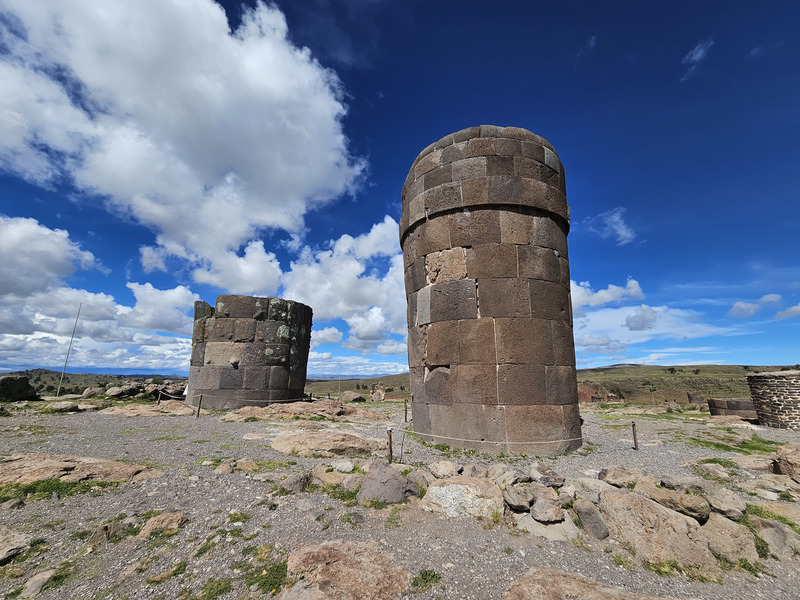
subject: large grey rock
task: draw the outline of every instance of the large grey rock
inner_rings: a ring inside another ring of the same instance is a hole
[[[4,525],[0,525],[0,565],[5,564],[19,554],[25,551],[32,538],[29,534],[16,531]]]
[[[702,524],[707,521],[711,510],[709,503],[701,496],[657,486],[648,483],[637,486],[635,491],[668,508],[691,517],[695,519]]]
[[[496,463],[491,465],[487,469],[487,473],[486,477],[494,481],[495,480],[508,470],[508,465],[503,463]]]
[[[582,528],[588,532],[595,538],[601,540],[607,538],[609,535],[608,527],[600,512],[595,505],[588,501],[583,499],[576,499],[573,506],[581,522]]]
[[[410,496],[419,494],[419,489],[415,484],[387,463],[379,462],[374,462],[370,465],[369,472],[363,478],[361,487],[356,498],[362,504],[367,501],[377,501],[387,503],[394,503],[402,501]]]
[[[577,574],[568,573],[545,567],[534,567],[524,575],[513,582],[503,593],[502,600],[572,600],[576,599],[585,600],[671,600],[666,597],[656,597],[637,594],[618,587],[602,584]]]
[[[340,397],[340,401],[345,402],[366,402],[366,398],[360,394],[350,391],[344,391]]]
[[[567,481],[574,487],[574,497],[584,499],[596,504],[600,502],[600,493],[604,490],[617,488],[601,480],[585,477]]]
[[[790,476],[796,482],[800,482],[800,444],[792,443],[794,444],[786,444],[778,448],[774,462],[775,466],[775,472]]]
[[[494,479],[498,486],[502,489],[515,484],[520,483],[530,482],[531,478],[528,474],[518,469],[509,469]]]
[[[322,456],[326,457],[343,456],[354,457],[367,455],[386,445],[374,439],[364,438],[354,434],[321,430],[284,431],[272,440],[272,448],[287,454],[297,454],[303,456]]]
[[[654,485],[660,481],[655,476],[648,472],[638,468],[630,467],[610,466],[602,469],[598,476],[599,479],[613,486],[620,488],[624,488],[635,489],[635,486],[640,483],[650,483]]]
[[[641,560],[656,563],[675,560],[679,565],[693,568],[712,578],[718,577],[721,573],[717,560],[710,551],[705,536],[696,520],[665,507],[641,495],[623,490],[609,490],[601,492],[601,507],[612,538],[617,542],[631,548],[633,553]]]
[[[105,388],[101,387],[87,387],[82,394],[82,398],[86,398],[97,397],[102,396],[105,392]]]
[[[57,413],[76,412],[79,410],[78,404],[75,402],[66,400],[68,401],[60,401],[49,403],[46,407],[46,411],[51,412]]]
[[[393,600],[399,598],[409,587],[411,576],[407,570],[393,564],[394,558],[392,554],[379,550],[376,542],[355,542],[334,540],[315,545],[302,547],[290,553],[287,562],[288,576],[296,582],[281,594],[280,600]]]
[[[768,544],[770,553],[782,560],[791,558],[800,553],[800,536],[788,526],[782,523],[769,519],[762,518],[750,515],[748,519],[756,530],[758,535]]]
[[[565,514],[558,501],[545,498],[537,498],[534,502],[530,512],[531,517],[538,522],[547,523],[559,522],[565,520]]]
[[[744,559],[754,565],[759,559],[755,544],[755,539],[753,535],[747,528],[732,521],[716,513],[712,513],[702,529],[706,535],[710,551],[718,558],[735,565],[739,559]]]
[[[461,474],[467,477],[484,478],[488,478],[488,469],[481,465],[469,464],[464,467]]]
[[[420,505],[423,510],[442,513],[450,517],[469,516],[491,518],[495,514],[502,514],[504,509],[504,502],[502,492],[495,483],[487,479],[483,479],[458,476],[450,479],[437,480],[429,487]]]
[[[534,496],[530,486],[507,486],[502,492],[504,500],[511,510],[518,512],[525,512],[529,510],[534,500]]]
[[[32,400],[39,400],[37,393],[30,384],[28,377],[13,375],[7,375],[5,376],[0,376],[0,401],[8,401],[12,402]]]
[[[733,520],[738,520],[744,515],[746,508],[745,502],[734,492],[720,485],[707,485],[702,494],[710,506],[713,511]]]
[[[117,481],[130,480],[135,481],[163,475],[163,472],[138,465],[90,457],[41,453],[27,453],[25,454],[15,454],[0,462],[0,485],[11,483],[24,484],[44,479],[58,478],[64,481],[83,481],[88,480]]]
[[[25,586],[20,594],[20,598],[32,598],[39,594],[56,572],[56,569],[49,569],[38,573],[33,576],[26,582]]]
[[[310,470],[306,470],[301,472],[293,474],[282,480],[277,483],[279,487],[295,493],[300,492],[308,486],[312,478],[312,474]]]
[[[532,464],[529,469],[529,475],[531,480],[543,485],[551,487],[561,487],[565,482],[565,478],[552,469],[544,463],[540,461],[539,462]]]
[[[431,463],[428,467],[429,471],[438,479],[442,479],[457,476],[462,468],[451,461],[444,460]]]
[[[139,539],[147,539],[154,534],[175,535],[183,524],[187,521],[187,517],[183,513],[177,512],[165,512],[149,518],[137,535]]]
[[[533,535],[553,541],[561,541],[565,542],[578,539],[580,535],[580,531],[570,519],[565,520],[557,523],[551,523],[547,524],[536,521],[530,515],[526,514],[515,513],[513,517],[516,523],[517,528]]]

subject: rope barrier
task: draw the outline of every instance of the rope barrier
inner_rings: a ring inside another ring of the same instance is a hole
[[[521,445],[544,444],[551,444],[561,442],[579,441],[583,439],[582,437],[560,439],[556,440],[540,441],[525,441],[517,442],[503,441],[481,440],[458,438],[425,433],[413,432],[417,435],[422,436],[427,436],[433,438],[445,440],[465,442],[476,443],[490,444]],[[411,429],[409,428],[403,431],[408,431]]]

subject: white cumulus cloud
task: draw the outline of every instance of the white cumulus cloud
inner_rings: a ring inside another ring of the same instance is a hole
[[[612,239],[616,241],[617,245],[624,245],[633,242],[636,238],[636,233],[625,221],[624,217],[626,210],[624,207],[618,207],[601,213],[593,217],[588,217],[583,220],[583,225],[589,230],[597,234],[603,239]]]
[[[748,302],[738,301],[733,305],[728,314],[733,317],[742,318],[751,316],[767,304],[779,302],[782,297],[778,294],[768,294],[763,296],[756,302]]]

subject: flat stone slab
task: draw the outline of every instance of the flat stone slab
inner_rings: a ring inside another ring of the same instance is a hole
[[[135,481],[162,476],[163,472],[140,465],[89,457],[40,453],[30,453],[26,454],[15,454],[0,462],[0,485],[13,484],[26,484],[36,481],[55,478],[64,481],[74,482],[87,480],[106,481]]]
[[[542,568],[534,567],[524,575],[513,582],[502,596],[502,600],[572,600],[578,598],[588,600],[672,600],[667,597],[658,597],[637,594],[618,587],[602,584],[580,575],[565,572],[550,568]]]
[[[188,405],[181,401],[173,400],[163,401],[159,405],[151,404],[142,404],[136,403],[123,406],[116,406],[107,408],[99,411],[100,414],[135,416],[158,416],[173,415],[188,416],[196,413],[196,409]],[[201,409],[201,414],[207,414],[207,411]]]
[[[296,454],[302,456],[318,456],[327,457],[340,456],[355,457],[368,455],[386,445],[374,439],[364,438],[354,434],[320,430],[302,431],[295,430],[279,434],[272,441],[272,448],[286,454]]]
[[[388,417],[381,412],[367,407],[350,405],[334,400],[318,400],[313,402],[287,402],[275,403],[261,407],[249,406],[232,411],[222,416],[220,420],[235,422],[247,419],[271,420],[303,418],[307,419],[320,418],[331,421],[345,421],[378,422],[387,421]]]

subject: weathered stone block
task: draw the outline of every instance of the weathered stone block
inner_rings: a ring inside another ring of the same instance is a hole
[[[451,404],[453,399],[452,396],[453,387],[451,379],[452,369],[447,366],[438,366],[434,368],[425,368],[423,377],[422,386],[424,391],[422,395],[425,402],[429,404],[446,405]]]
[[[462,364],[451,367],[451,377],[454,381],[453,394],[454,402],[461,404],[497,404],[497,371],[495,365],[479,364]]]
[[[440,283],[424,288],[430,290],[430,322],[449,321],[461,319],[477,318],[477,303],[475,287],[475,282],[472,278],[463,280]]]
[[[487,159],[483,156],[479,156],[456,161],[452,165],[452,181],[459,181],[470,180],[478,178],[485,178],[487,173]]]
[[[203,320],[214,316],[214,309],[211,305],[204,301],[199,300],[194,302],[194,320]]]
[[[289,344],[265,344],[264,355],[265,353],[265,364],[272,366],[285,366],[287,363],[289,355]]]
[[[571,403],[577,395],[577,384],[575,368],[571,366],[546,366],[546,396],[549,404],[562,405]]]
[[[530,284],[530,296],[531,316],[538,318],[547,318],[559,320],[565,323],[571,323],[571,307],[568,289],[555,282],[532,279],[528,280]]]
[[[424,222],[420,227],[420,233],[417,245],[417,256],[424,256],[431,253],[451,248],[450,235],[450,230],[447,219],[439,218],[435,218]]]
[[[229,367],[220,367],[219,374],[219,389],[223,390],[228,389],[241,389],[243,386],[243,381],[244,369]]]
[[[511,363],[543,365],[554,365],[554,357],[551,321],[545,319],[523,318],[497,318],[495,322],[495,336],[497,347],[497,364]]]
[[[287,321],[289,314],[289,303],[285,300],[278,298],[269,298],[269,319],[275,321]]]
[[[495,139],[479,138],[474,138],[469,140],[466,152],[468,157],[487,156],[494,155],[496,154],[495,145]]]
[[[415,177],[420,178],[428,172],[440,166],[441,166],[441,156],[442,154],[440,150],[431,152],[421,158],[417,163],[415,167]]]
[[[452,166],[448,164],[449,165],[444,165],[429,172],[424,175],[424,190],[429,190],[438,186],[441,186],[452,182]]]
[[[431,323],[427,328],[427,351],[425,364],[429,366],[446,365],[455,364],[459,363],[459,345],[453,342],[458,339],[458,329],[459,321],[443,321]]]
[[[527,317],[531,316],[530,286],[528,280],[512,279],[489,278],[477,280],[478,296],[481,317]]]
[[[457,343],[459,350],[460,364],[494,364],[496,359],[494,321],[488,317],[478,319],[467,319],[459,321]]]
[[[510,155],[513,157],[521,154],[521,141],[516,139],[504,138],[498,138],[495,142],[495,147],[497,155]]]
[[[269,386],[272,389],[280,389],[287,388],[289,384],[289,372],[285,367],[279,366],[270,367]]]
[[[488,180],[484,178],[466,180],[461,182],[461,189],[462,203],[464,207],[479,206],[490,204]]]
[[[241,362],[243,349],[242,345],[231,342],[207,342],[205,352],[205,365],[229,367],[235,363],[237,365]]]
[[[425,259],[427,283],[439,283],[449,281],[456,281],[466,278],[467,271],[466,258],[466,251],[462,248],[457,248],[450,250],[446,250],[436,253],[429,254]],[[412,280],[411,288],[407,284],[407,289],[414,289],[414,280]]]
[[[205,338],[207,342],[216,342],[229,341],[233,339],[235,323],[235,319],[223,318],[211,318],[206,321],[205,330]]]
[[[514,176],[514,158],[511,156],[490,156],[486,158],[487,176]]]
[[[461,207],[462,206],[461,183],[445,183],[429,190],[424,193],[424,205],[428,218],[439,213]]]
[[[499,215],[499,223],[500,227],[501,243],[506,244],[510,244],[527,245],[531,243],[533,235],[535,221],[533,216],[526,213],[518,212],[512,208],[507,210],[502,210]]]
[[[253,319],[245,319],[237,318],[234,323],[233,342],[251,342],[254,340],[256,329],[256,323],[258,322]]]
[[[495,176],[488,177],[488,190],[489,196],[493,205],[517,205],[528,204],[524,195],[524,189],[523,180],[512,175]]]
[[[478,245],[466,250],[466,271],[472,279],[489,278],[502,278],[517,277],[517,249],[514,245],[506,244],[489,244],[487,245]]]
[[[546,376],[545,367],[540,365],[518,364],[502,364],[497,366],[498,405],[523,405],[546,404],[548,400],[546,392]]]
[[[205,342],[194,342],[192,345],[192,349],[190,361],[190,366],[195,366],[200,367],[205,364],[204,358],[205,354]]]
[[[244,373],[243,378],[243,388],[253,390],[265,390],[269,388],[270,384],[270,373],[271,367],[263,366],[247,366],[242,368]]]
[[[470,247],[474,245],[500,243],[500,234],[499,215],[496,210],[476,209],[459,213],[448,215],[450,247]]]
[[[556,251],[550,248],[545,248],[534,246],[524,246],[520,245],[515,248],[518,256],[519,272],[519,277],[527,279],[536,279],[559,282],[560,284],[561,276],[561,266]]]

